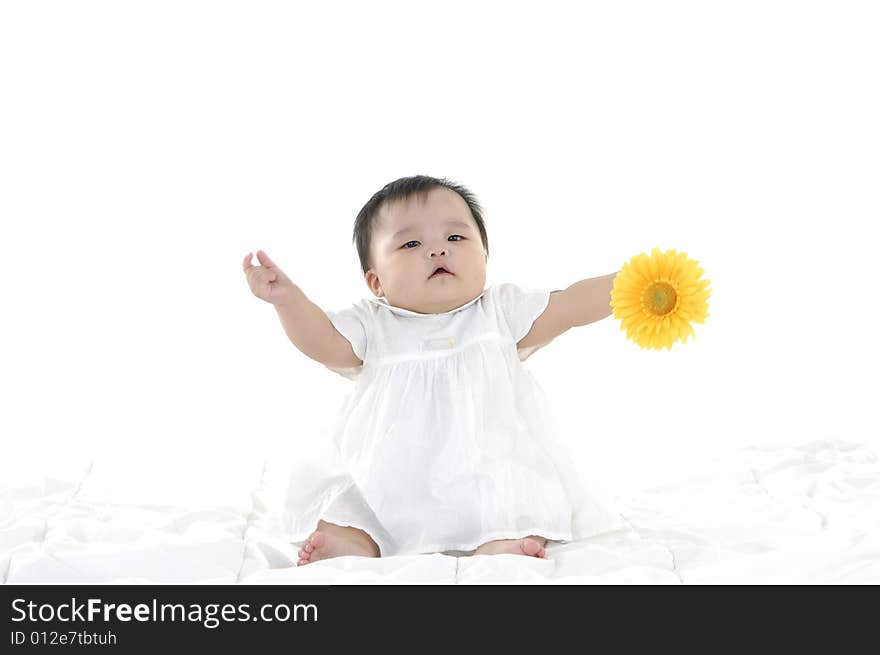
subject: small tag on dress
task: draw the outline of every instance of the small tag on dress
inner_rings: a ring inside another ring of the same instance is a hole
[[[442,338],[438,338],[425,340],[423,343],[423,349],[428,350],[450,349],[454,347],[454,339],[450,337],[446,337]]]

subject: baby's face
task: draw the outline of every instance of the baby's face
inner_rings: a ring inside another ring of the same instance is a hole
[[[480,295],[485,288],[487,258],[478,229],[467,204],[458,194],[444,187],[431,189],[424,203],[415,195],[404,201],[384,204],[377,218],[371,244],[371,260],[373,267],[364,275],[368,286],[375,296],[384,298],[391,305],[419,313],[429,314],[446,312],[465,304]],[[441,274],[431,277],[438,264],[444,266],[452,275]]]

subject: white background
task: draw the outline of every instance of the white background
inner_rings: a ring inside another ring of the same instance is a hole
[[[0,208],[3,243],[0,458],[17,470],[50,471],[56,464],[112,453],[152,461],[187,458],[208,469],[216,458],[245,457],[328,437],[329,424],[353,384],[304,356],[287,340],[273,307],[251,295],[240,263],[247,252],[263,248],[322,309],[340,309],[368,295],[351,239],[354,216],[374,192],[398,177],[421,174],[450,178],[474,191],[484,208],[490,252],[487,282],[553,289],[618,270],[633,254],[674,247],[700,262],[712,286],[707,323],[695,326],[697,337],[668,351],[643,351],[626,339],[614,317],[571,330],[526,362],[555,405],[577,461],[599,468],[617,485],[638,487],[684,474],[704,458],[748,445],[798,444],[820,439],[880,442],[876,409],[878,295],[875,228],[880,217],[880,20],[871,2],[461,2],[371,2],[6,2],[0,5]]]

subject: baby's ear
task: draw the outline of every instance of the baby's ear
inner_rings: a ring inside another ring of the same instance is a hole
[[[382,297],[384,294],[381,287],[381,284],[378,278],[372,270],[369,270],[365,275],[365,281],[372,294]]]

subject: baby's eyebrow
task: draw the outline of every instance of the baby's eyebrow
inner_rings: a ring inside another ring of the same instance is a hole
[[[396,232],[392,235],[392,241],[395,241],[404,234],[416,229],[416,226],[410,226],[400,230]],[[466,228],[470,228],[470,225],[464,222],[460,221],[448,221],[446,225],[452,226],[456,226]]]

